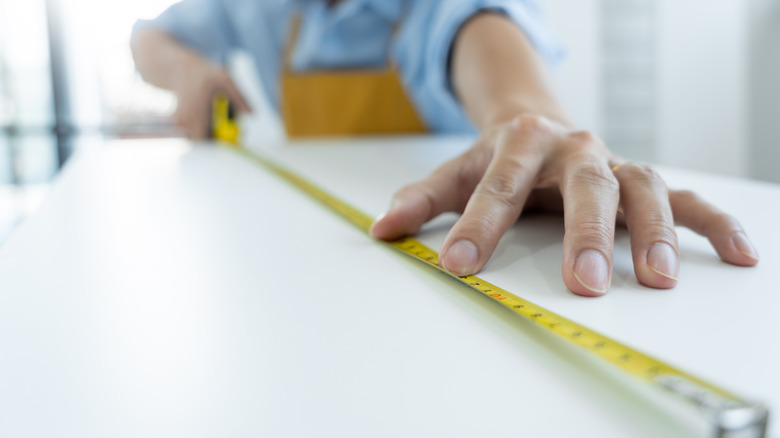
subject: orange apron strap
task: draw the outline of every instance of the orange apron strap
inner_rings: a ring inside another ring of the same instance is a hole
[[[297,45],[300,28],[301,28],[302,20],[300,13],[296,13],[291,17],[289,29],[286,38],[285,45],[283,51],[283,70],[287,72],[292,71],[291,64],[292,66],[292,56]]]
[[[426,128],[406,94],[397,72],[389,58],[389,43],[387,52],[388,68],[373,70],[352,69],[344,70],[310,71],[298,74],[292,70],[292,60],[302,25],[302,16],[296,13],[291,19],[286,42],[284,48],[280,81],[281,107],[285,128],[289,137],[340,135],[409,133],[426,133]],[[396,23],[390,36],[390,40],[398,27]]]

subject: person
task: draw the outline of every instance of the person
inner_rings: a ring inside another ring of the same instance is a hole
[[[223,66],[229,51],[243,48],[253,56],[264,87],[273,104],[281,111],[290,136],[388,132],[478,133],[472,148],[439,168],[427,178],[398,190],[388,211],[374,222],[370,234],[383,240],[416,233],[423,224],[445,211],[462,212],[441,246],[440,266],[460,276],[476,273],[486,264],[501,237],[526,209],[550,209],[564,213],[562,276],[567,289],[582,296],[601,296],[610,288],[615,226],[622,223],[629,229],[634,270],[639,283],[655,288],[673,288],[678,281],[680,267],[675,222],[707,237],[723,261],[744,267],[757,264],[758,254],[737,221],[689,191],[669,190],[653,168],[625,161],[611,152],[596,135],[576,128],[555,98],[548,82],[547,67],[560,59],[561,47],[541,22],[539,10],[533,0],[183,0],[153,20],[136,22],[131,46],[137,68],[148,82],[173,91],[178,99],[177,122],[192,139],[206,137],[209,105],[216,92],[226,94],[240,111],[252,111]]]

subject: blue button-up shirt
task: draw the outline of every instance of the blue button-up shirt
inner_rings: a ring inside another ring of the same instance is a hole
[[[476,130],[455,96],[449,79],[448,60],[452,44],[459,27],[474,14],[484,10],[496,11],[510,18],[523,30],[542,57],[554,65],[562,51],[557,41],[541,23],[539,10],[533,0],[345,0],[334,7],[328,7],[325,0],[184,0],[172,6],[155,19],[138,21],[134,28],[134,35],[142,29],[153,28],[165,31],[216,63],[224,63],[230,51],[245,50],[253,57],[263,86],[273,105],[279,107],[279,82],[283,52],[287,37],[288,23],[297,11],[303,16],[303,22],[291,62],[294,71],[358,67],[383,67],[389,59],[396,64],[408,94],[427,125],[433,132],[472,133]],[[400,28],[393,34],[394,24],[400,21]]]

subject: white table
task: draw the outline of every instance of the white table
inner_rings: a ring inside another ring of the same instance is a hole
[[[519,437],[674,437],[707,436],[707,426],[690,408],[560,342],[481,296],[383,246],[253,163],[228,150],[169,140],[117,143],[80,152],[62,173],[47,201],[0,250],[0,437]],[[613,288],[605,297],[590,300],[568,293],[560,277],[562,220],[550,217],[521,220],[506,236],[481,276],[503,288],[699,375],[780,408],[780,294],[778,290],[780,193],[779,186],[664,169],[669,186],[690,187],[738,216],[759,247],[762,258],[757,268],[737,268],[720,262],[706,240],[681,229],[682,280],[676,290],[662,291],[639,287],[632,272],[626,231],[618,232]],[[420,177],[468,146],[468,139],[413,139],[313,142],[294,145],[265,145],[261,148],[370,214],[380,214],[397,188]],[[446,215],[424,229],[419,239],[437,249],[455,216]],[[780,436],[776,420],[771,437]]]

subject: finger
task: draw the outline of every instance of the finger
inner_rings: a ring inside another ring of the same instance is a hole
[[[230,101],[235,107],[238,112],[245,113],[251,113],[252,110],[243,95],[230,77],[226,75],[226,81],[223,85],[224,91],[227,94]]]
[[[605,162],[591,155],[583,154],[572,159],[573,163],[567,165],[561,185],[561,191],[564,202],[565,233],[563,245],[563,256],[562,273],[565,284],[575,294],[585,296],[599,296],[605,294],[610,287],[615,223],[619,196],[618,189],[618,182]]]
[[[188,134],[188,137],[195,140],[203,140],[211,137],[211,132],[209,132],[210,126],[207,107],[202,109],[193,111],[186,122],[185,128]]]
[[[369,231],[372,236],[381,239],[388,240],[416,233],[423,224],[444,212],[451,211],[462,211],[468,199],[468,194],[472,192],[485,168],[488,160],[483,151],[474,149],[444,164],[425,179],[416,183],[404,187],[395,194],[389,210],[377,218]]]
[[[614,174],[620,166],[626,163],[622,158],[614,157],[608,161],[610,168]],[[617,225],[625,225],[625,221],[624,210],[622,205],[619,200],[617,211]]]
[[[620,189],[620,197],[623,208],[626,224],[630,233],[632,254],[635,273],[639,282],[647,286],[658,288],[673,288],[679,279],[679,262],[677,236],[674,227],[674,220],[669,202],[669,195],[665,184],[658,174],[649,167],[630,162],[612,169],[618,181]]]
[[[205,117],[191,107],[185,107],[180,105],[175,114],[174,117],[176,125],[181,129],[188,138],[198,140],[206,139],[208,132],[208,128],[207,121],[204,120]]]
[[[688,191],[671,191],[669,197],[675,220],[681,225],[691,229],[695,232],[708,238],[721,259],[729,263],[741,266],[753,266],[757,264],[759,259],[758,253],[737,220],[708,203],[692,192]]]
[[[551,140],[545,134],[543,127],[533,122],[529,125],[516,121],[508,130],[505,136],[497,138],[497,152],[485,172],[484,176],[475,188],[465,207],[463,214],[450,231],[442,246],[440,264],[445,269],[459,276],[469,275],[477,272],[485,265],[495,249],[501,236],[515,223],[521,212],[540,169],[544,156],[541,152],[540,143]]]

